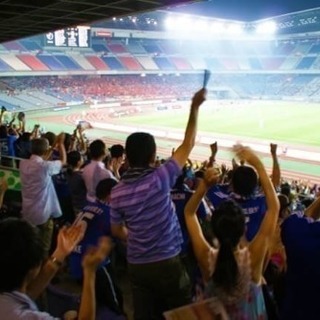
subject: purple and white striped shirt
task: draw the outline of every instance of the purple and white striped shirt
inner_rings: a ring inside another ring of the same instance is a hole
[[[111,224],[120,224],[125,223],[128,230],[127,257],[129,263],[136,264],[140,264],[160,261],[177,256],[181,252],[182,235],[174,206],[171,200],[170,191],[174,185],[177,177],[181,174],[181,168],[174,159],[170,159],[160,167],[145,174],[139,176],[135,178],[121,180],[112,190],[110,208],[111,206]]]

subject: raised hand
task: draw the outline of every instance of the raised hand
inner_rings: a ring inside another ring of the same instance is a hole
[[[218,182],[220,178],[220,170],[216,168],[209,168],[205,171],[204,176],[204,181],[205,185],[209,188],[217,183],[219,183]]]
[[[262,163],[258,156],[257,156],[251,148],[250,148],[239,144],[234,146],[233,150],[240,161],[244,161],[253,166],[254,167],[258,167],[256,166],[262,165]]]
[[[99,240],[98,246],[89,248],[83,258],[82,262],[82,266],[85,271],[90,271],[95,272],[98,267],[106,258],[110,253],[113,247],[111,238],[107,237],[101,237]]]
[[[80,224],[78,225],[73,225],[69,227],[64,226],[60,230],[58,234],[57,241],[57,246],[54,255],[56,257],[61,261],[65,259],[74,249],[78,243],[82,240],[83,237],[85,232],[85,228]]]
[[[272,156],[276,156],[277,154],[277,146],[279,145],[270,143],[270,151]]]
[[[206,99],[207,90],[203,88],[204,89],[202,89],[195,93],[195,94],[192,99],[192,106],[197,107],[199,107]]]
[[[210,145],[211,153],[212,156],[215,157],[218,151],[218,147],[217,142],[216,140],[214,143]]]
[[[65,138],[65,134],[66,133],[62,132],[57,136],[56,140],[56,144],[59,145],[64,144]]]

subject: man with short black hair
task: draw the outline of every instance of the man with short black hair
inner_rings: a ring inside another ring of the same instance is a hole
[[[87,189],[87,200],[93,202],[95,201],[96,196],[95,191],[96,193],[96,188],[99,182],[104,179],[111,178],[116,179],[112,172],[105,167],[103,161],[106,155],[106,147],[105,143],[101,140],[94,140],[89,147],[91,160],[89,164],[84,167],[82,175]]]
[[[79,213],[74,224],[77,225],[84,225],[85,229],[84,238],[75,249],[70,258],[70,270],[72,275],[75,279],[80,280],[83,278],[83,273],[81,264],[84,254],[90,246],[94,246],[98,244],[98,239],[103,236],[111,236],[110,215],[110,210],[109,206],[111,189],[118,183],[113,179],[109,178],[100,181],[97,186],[96,191],[96,200],[93,202],[88,202]],[[115,312],[120,314],[123,313],[122,306],[122,296],[118,288],[115,283],[110,259],[108,258],[100,265],[97,271],[95,284],[97,301],[99,305],[106,306]]]
[[[156,156],[156,144],[153,136],[147,133],[137,132],[130,135],[127,139],[125,149],[130,168],[124,175],[116,187],[112,190],[111,199],[111,225],[113,234],[120,239],[127,240],[127,257],[129,265],[129,274],[133,290],[134,316],[136,320],[145,320],[161,318],[164,311],[178,307],[191,302],[191,292],[190,282],[184,266],[179,255],[181,251],[182,236],[179,224],[170,195],[171,190],[181,172],[195,143],[199,107],[205,100],[206,90],[202,89],[194,95],[191,106],[190,114],[183,142],[170,159],[158,168],[154,167]]]
[[[52,176],[58,174],[63,166],[66,162],[66,153],[64,145],[64,135],[63,133],[58,136],[56,142],[60,156],[60,160],[50,161],[45,161],[49,147],[49,143],[47,139],[43,138],[32,140],[31,147],[31,155],[30,159],[21,160],[20,165],[20,173],[22,193],[22,217],[26,220],[40,229],[41,236],[45,250],[48,253],[50,249],[53,230],[53,222],[51,218],[61,217],[62,213],[52,179]]]
[[[266,210],[266,205],[265,196],[259,192],[258,185],[258,176],[254,169],[248,166],[243,165],[234,169],[230,184],[218,184],[212,187],[207,193],[207,197],[216,208],[221,203],[230,198],[237,202],[242,208],[245,214],[247,227],[246,232],[246,236],[248,241],[252,240],[258,231]]]

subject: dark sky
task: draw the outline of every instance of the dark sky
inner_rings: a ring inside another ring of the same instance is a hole
[[[177,11],[191,14],[204,15],[228,19],[246,20],[247,21],[255,20],[298,11],[320,7],[320,0],[214,0],[210,1],[206,1],[182,6],[170,11]]]

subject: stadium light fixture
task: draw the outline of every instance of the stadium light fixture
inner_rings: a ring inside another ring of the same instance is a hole
[[[197,31],[207,31],[209,28],[208,22],[204,20],[201,19],[201,20],[196,21],[194,24],[193,29]]]
[[[223,23],[216,21],[212,23],[210,27],[210,32],[214,34],[219,34],[223,33],[224,29],[225,31],[224,25]]]
[[[172,30],[176,28],[176,22],[174,18],[170,17],[168,17],[165,21],[165,25],[167,29]]]
[[[265,21],[267,22],[263,22],[257,25],[256,29],[256,33],[259,34],[263,34],[267,35],[274,34],[276,32],[277,28],[277,26],[275,22],[273,21]]]
[[[233,23],[228,25],[227,25],[225,29],[226,32],[230,35],[236,36],[237,35],[242,35],[244,32],[243,26],[239,24]]]

